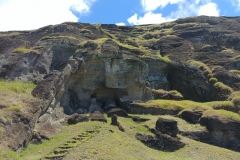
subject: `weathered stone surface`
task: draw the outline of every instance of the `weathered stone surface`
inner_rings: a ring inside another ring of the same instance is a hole
[[[212,144],[223,147],[238,151],[240,151],[240,145],[239,147],[240,141],[240,136],[239,132],[240,128],[240,122],[230,118],[226,118],[219,116],[216,112],[218,112],[218,111],[214,111],[213,114],[208,116],[204,114],[200,119],[200,124],[206,126],[210,134],[211,141],[211,145]],[[225,111],[230,113],[232,113],[229,111]],[[235,114],[237,113],[233,113],[231,114]],[[215,115],[214,112],[216,113]]]
[[[183,100],[184,98],[181,94],[176,91],[168,91],[164,90],[160,89],[162,90],[152,90],[154,97],[154,99],[162,99],[177,100]]]
[[[177,121],[168,119],[160,118],[159,117],[156,123],[156,130],[157,130],[163,133],[163,134],[167,134],[174,137],[176,136],[178,132]]]
[[[118,127],[118,129],[123,132],[124,132],[124,128],[122,126],[117,120],[117,116],[118,115],[114,114],[112,115],[111,116],[111,125],[119,126]]]
[[[147,108],[133,104],[128,109],[128,104],[136,100],[140,100],[145,101],[153,99],[152,89],[178,90],[182,94],[185,99],[200,101],[227,100],[228,95],[224,95],[215,88],[213,84],[209,83],[209,78],[204,71],[197,67],[187,64],[188,60],[200,61],[208,66],[210,71],[219,81],[227,84],[235,90],[240,90],[240,84],[238,75],[230,73],[231,70],[240,70],[240,59],[239,61],[240,48],[239,17],[214,17],[201,16],[182,19],[166,24],[142,26],[128,26],[102,25],[98,26],[82,23],[65,23],[53,26],[48,26],[32,31],[4,32],[0,37],[0,77],[7,80],[11,79],[15,80],[32,81],[38,84],[32,94],[44,100],[42,104],[33,108],[36,117],[34,123],[41,126],[46,122],[52,122],[60,125],[64,120],[66,114],[70,115],[74,113],[84,113],[89,110],[91,103],[91,94],[97,94],[97,99],[102,102],[109,98],[118,105],[127,109],[130,113],[153,114],[177,114],[179,111],[165,110],[152,107]],[[22,53],[18,53],[15,49],[26,47]]]
[[[107,120],[102,113],[98,111],[96,111],[92,112],[89,116],[89,119],[92,121],[98,121],[103,122],[107,122]]]
[[[150,119],[137,116],[132,116],[132,120],[135,122],[141,123],[139,122],[145,122],[149,120],[150,120]]]
[[[182,116],[180,117],[190,123],[194,124],[198,123],[198,121],[202,115],[204,113],[201,111],[191,111],[186,110],[182,111],[180,116]]]
[[[77,113],[72,115],[68,118],[67,122],[68,120],[68,124],[76,124],[76,123],[89,121],[89,117],[84,115],[78,114]]]
[[[138,133],[135,135],[136,139],[140,140],[142,142],[146,145],[152,148],[154,148],[160,150],[168,151],[172,152],[181,148],[185,146],[185,144],[178,139],[162,133],[157,131],[153,129],[152,128],[152,132],[156,135],[154,138],[154,136]]]
[[[122,117],[128,117],[128,113],[124,110],[119,108],[115,108],[111,109],[111,110],[107,112],[107,116],[110,117],[115,114],[116,115]]]

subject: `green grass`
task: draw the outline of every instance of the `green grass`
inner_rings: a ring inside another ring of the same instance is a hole
[[[45,36],[41,38],[40,41],[42,41],[52,39],[68,39],[80,41],[80,40],[74,37],[70,36]]]
[[[229,49],[231,48],[227,48],[223,50],[220,52],[228,53],[232,53],[230,54],[234,53],[234,49],[233,48]]]
[[[217,78],[210,78],[209,81],[210,83],[214,84],[219,81],[217,79]]]
[[[30,48],[21,47],[17,48],[12,52],[15,53],[28,53],[32,52],[38,54],[38,51],[34,49]]]
[[[31,95],[31,91],[37,86],[35,84],[30,82],[14,81],[9,81],[1,80],[0,78],[0,93],[7,92],[14,92],[20,94],[24,94]]]
[[[15,152],[11,150],[7,151],[0,151],[0,160],[19,160],[19,155]]]
[[[229,120],[233,121],[240,122],[240,115],[236,113],[224,110],[208,110],[204,112],[202,116],[203,117],[217,117],[221,120],[223,121],[225,120]]]
[[[190,60],[186,62],[197,67],[203,71],[205,76],[206,76],[210,79],[211,78],[213,78],[212,72],[210,68],[205,64],[199,61],[191,60]]]
[[[240,77],[240,70],[229,70],[229,72],[233,73],[238,76]]]
[[[178,101],[172,100],[166,100],[161,99],[157,100],[152,100],[145,102],[135,102],[135,103],[145,107],[152,107],[164,109],[167,109],[175,111],[180,111],[179,113],[180,115],[181,111],[187,110],[192,111],[203,111],[215,109],[217,110],[221,109],[230,111],[234,111],[234,102],[230,101],[221,101],[203,102],[196,102],[188,100],[182,100]]]
[[[33,95],[32,97],[31,92],[36,86],[36,85],[30,82],[12,81],[10,81],[0,80],[0,104],[6,106],[6,109],[4,109],[0,110],[0,115],[3,114],[7,113],[11,111],[19,112],[24,111],[24,109],[29,105],[25,104],[32,100],[34,100]]]
[[[230,59],[236,60],[239,60],[240,59],[240,55],[237,56]]]
[[[9,36],[20,35],[22,33],[18,32],[1,32],[0,35],[0,37]]]
[[[229,101],[230,100],[233,102],[235,109],[240,110],[240,91],[235,91],[234,93],[233,91],[229,97]]]
[[[192,23],[194,22],[190,23],[192,22],[189,23],[177,24],[173,26],[173,30],[178,30],[191,27],[198,26],[198,23]]]
[[[168,56],[163,56],[159,53],[161,52],[159,50],[156,54],[149,52],[144,52],[146,53],[142,55],[139,57],[144,59],[145,58],[152,57],[156,57],[162,60],[167,63],[170,63],[171,61]]]
[[[218,109],[217,110],[221,109],[230,111],[234,111],[234,105],[232,101],[213,101],[211,102],[206,102],[205,104],[209,105],[210,106],[214,109]]]
[[[210,109],[212,109],[212,107],[211,106],[204,103],[201,103],[188,100],[177,101],[173,100],[149,100],[151,101],[143,102],[137,102],[135,103],[143,106],[146,107],[154,107],[158,108],[174,110],[174,111],[188,109],[186,110],[197,111],[202,111]]]
[[[230,87],[226,85],[221,82],[218,82],[214,84],[214,87],[221,91],[221,92],[232,93],[233,91],[234,90]]]
[[[167,152],[161,151],[154,149],[148,147],[139,141],[135,139],[135,134],[138,132],[146,134],[152,134],[142,125],[147,125],[151,127],[155,127],[156,121],[160,116],[142,115],[136,115],[143,117],[150,118],[150,120],[146,122],[138,123],[133,122],[130,118],[126,118],[118,117],[118,122],[122,125],[126,132],[119,131],[117,127],[110,125],[110,118],[107,118],[109,123],[93,122],[92,121],[79,123],[75,125],[64,126],[60,134],[55,136],[49,140],[45,140],[42,144],[36,145],[30,144],[28,148],[23,150],[19,155],[19,160],[28,160],[39,159],[45,156],[52,151],[57,147],[61,145],[65,142],[86,130],[90,130],[97,126],[101,126],[100,132],[94,135],[94,136],[78,146],[71,150],[64,159],[76,159],[97,160],[101,159],[108,160],[114,159],[119,160],[123,159],[134,160],[156,159],[167,160],[183,160],[203,159],[201,160],[210,159],[219,159],[223,160],[228,159],[239,159],[240,153],[221,148],[211,145],[206,144],[196,141],[187,138],[179,135],[181,141],[185,142],[186,146],[174,152]],[[178,121],[179,130],[192,131],[202,131],[206,128],[198,124],[192,125],[179,118],[165,115],[167,116],[161,116],[162,118],[173,119]]]

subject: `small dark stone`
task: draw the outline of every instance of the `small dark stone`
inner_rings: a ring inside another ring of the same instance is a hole
[[[118,129],[123,132],[126,131],[124,129],[120,123],[118,123]]]
[[[68,124],[75,124],[79,122],[84,122],[89,121],[89,120],[88,116],[83,115],[75,113],[76,114],[74,114],[70,117],[68,119]]]
[[[107,120],[104,116],[100,111],[94,111],[89,115],[89,119],[92,121],[98,121],[103,122],[107,122]]]
[[[149,120],[151,119],[139,117],[137,116],[133,116],[132,119],[134,122],[139,122],[137,123],[144,122]]]
[[[117,120],[117,115],[113,114],[111,117],[112,123],[111,121],[111,125],[119,126],[118,127],[118,129],[123,132],[124,132],[124,129],[121,125]]]
[[[117,116],[118,115],[113,114],[111,117],[112,122],[110,123],[113,125],[118,125]]]
[[[158,118],[157,122],[156,123],[156,130],[157,130],[163,133],[163,134],[167,134],[174,137],[175,136],[176,136],[178,132],[177,121],[173,120],[166,119],[162,118]]]
[[[139,140],[146,145],[151,148],[155,148],[155,149],[167,151],[171,151],[171,152],[179,149],[185,146],[185,144],[178,139],[165,134],[163,134],[154,129],[150,129],[155,131],[152,132],[157,136],[153,136],[139,133],[138,132],[135,136],[137,140]]]
[[[194,124],[198,123],[199,118],[202,116],[203,112],[201,111],[195,112],[189,111],[185,110],[187,111],[183,111],[181,114],[181,118],[185,120],[190,123]]]
[[[119,108],[115,108],[111,109],[111,110],[107,112],[107,116],[110,117],[114,114],[121,117],[128,117],[128,113],[124,110]]]

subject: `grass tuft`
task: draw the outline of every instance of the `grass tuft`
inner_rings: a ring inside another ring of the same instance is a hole
[[[21,47],[17,48],[12,52],[15,53],[28,53],[32,52],[38,54],[38,51],[34,49],[30,48]]]
[[[186,62],[197,67],[203,71],[205,76],[206,76],[210,79],[211,78],[213,78],[211,69],[205,64],[199,61],[192,60],[188,60],[190,61]]]
[[[232,93],[233,91],[234,90],[230,87],[226,85],[221,82],[218,82],[214,84],[214,88],[215,87],[221,91],[221,92]]]
[[[225,120],[230,120],[240,122],[240,115],[236,113],[230,111],[222,110],[208,110],[204,112],[202,116],[203,117],[218,117],[219,119],[224,121]]]

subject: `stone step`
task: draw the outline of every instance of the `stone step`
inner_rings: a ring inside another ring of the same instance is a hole
[[[88,130],[79,134],[75,137],[74,137],[70,140],[69,140],[62,144],[58,147],[52,151],[46,156],[45,155],[44,159],[58,160],[63,159],[63,157],[67,155],[73,148],[83,143],[92,137],[92,135],[100,132],[100,130],[97,130],[101,128],[100,126],[97,127],[95,127],[95,130]]]

